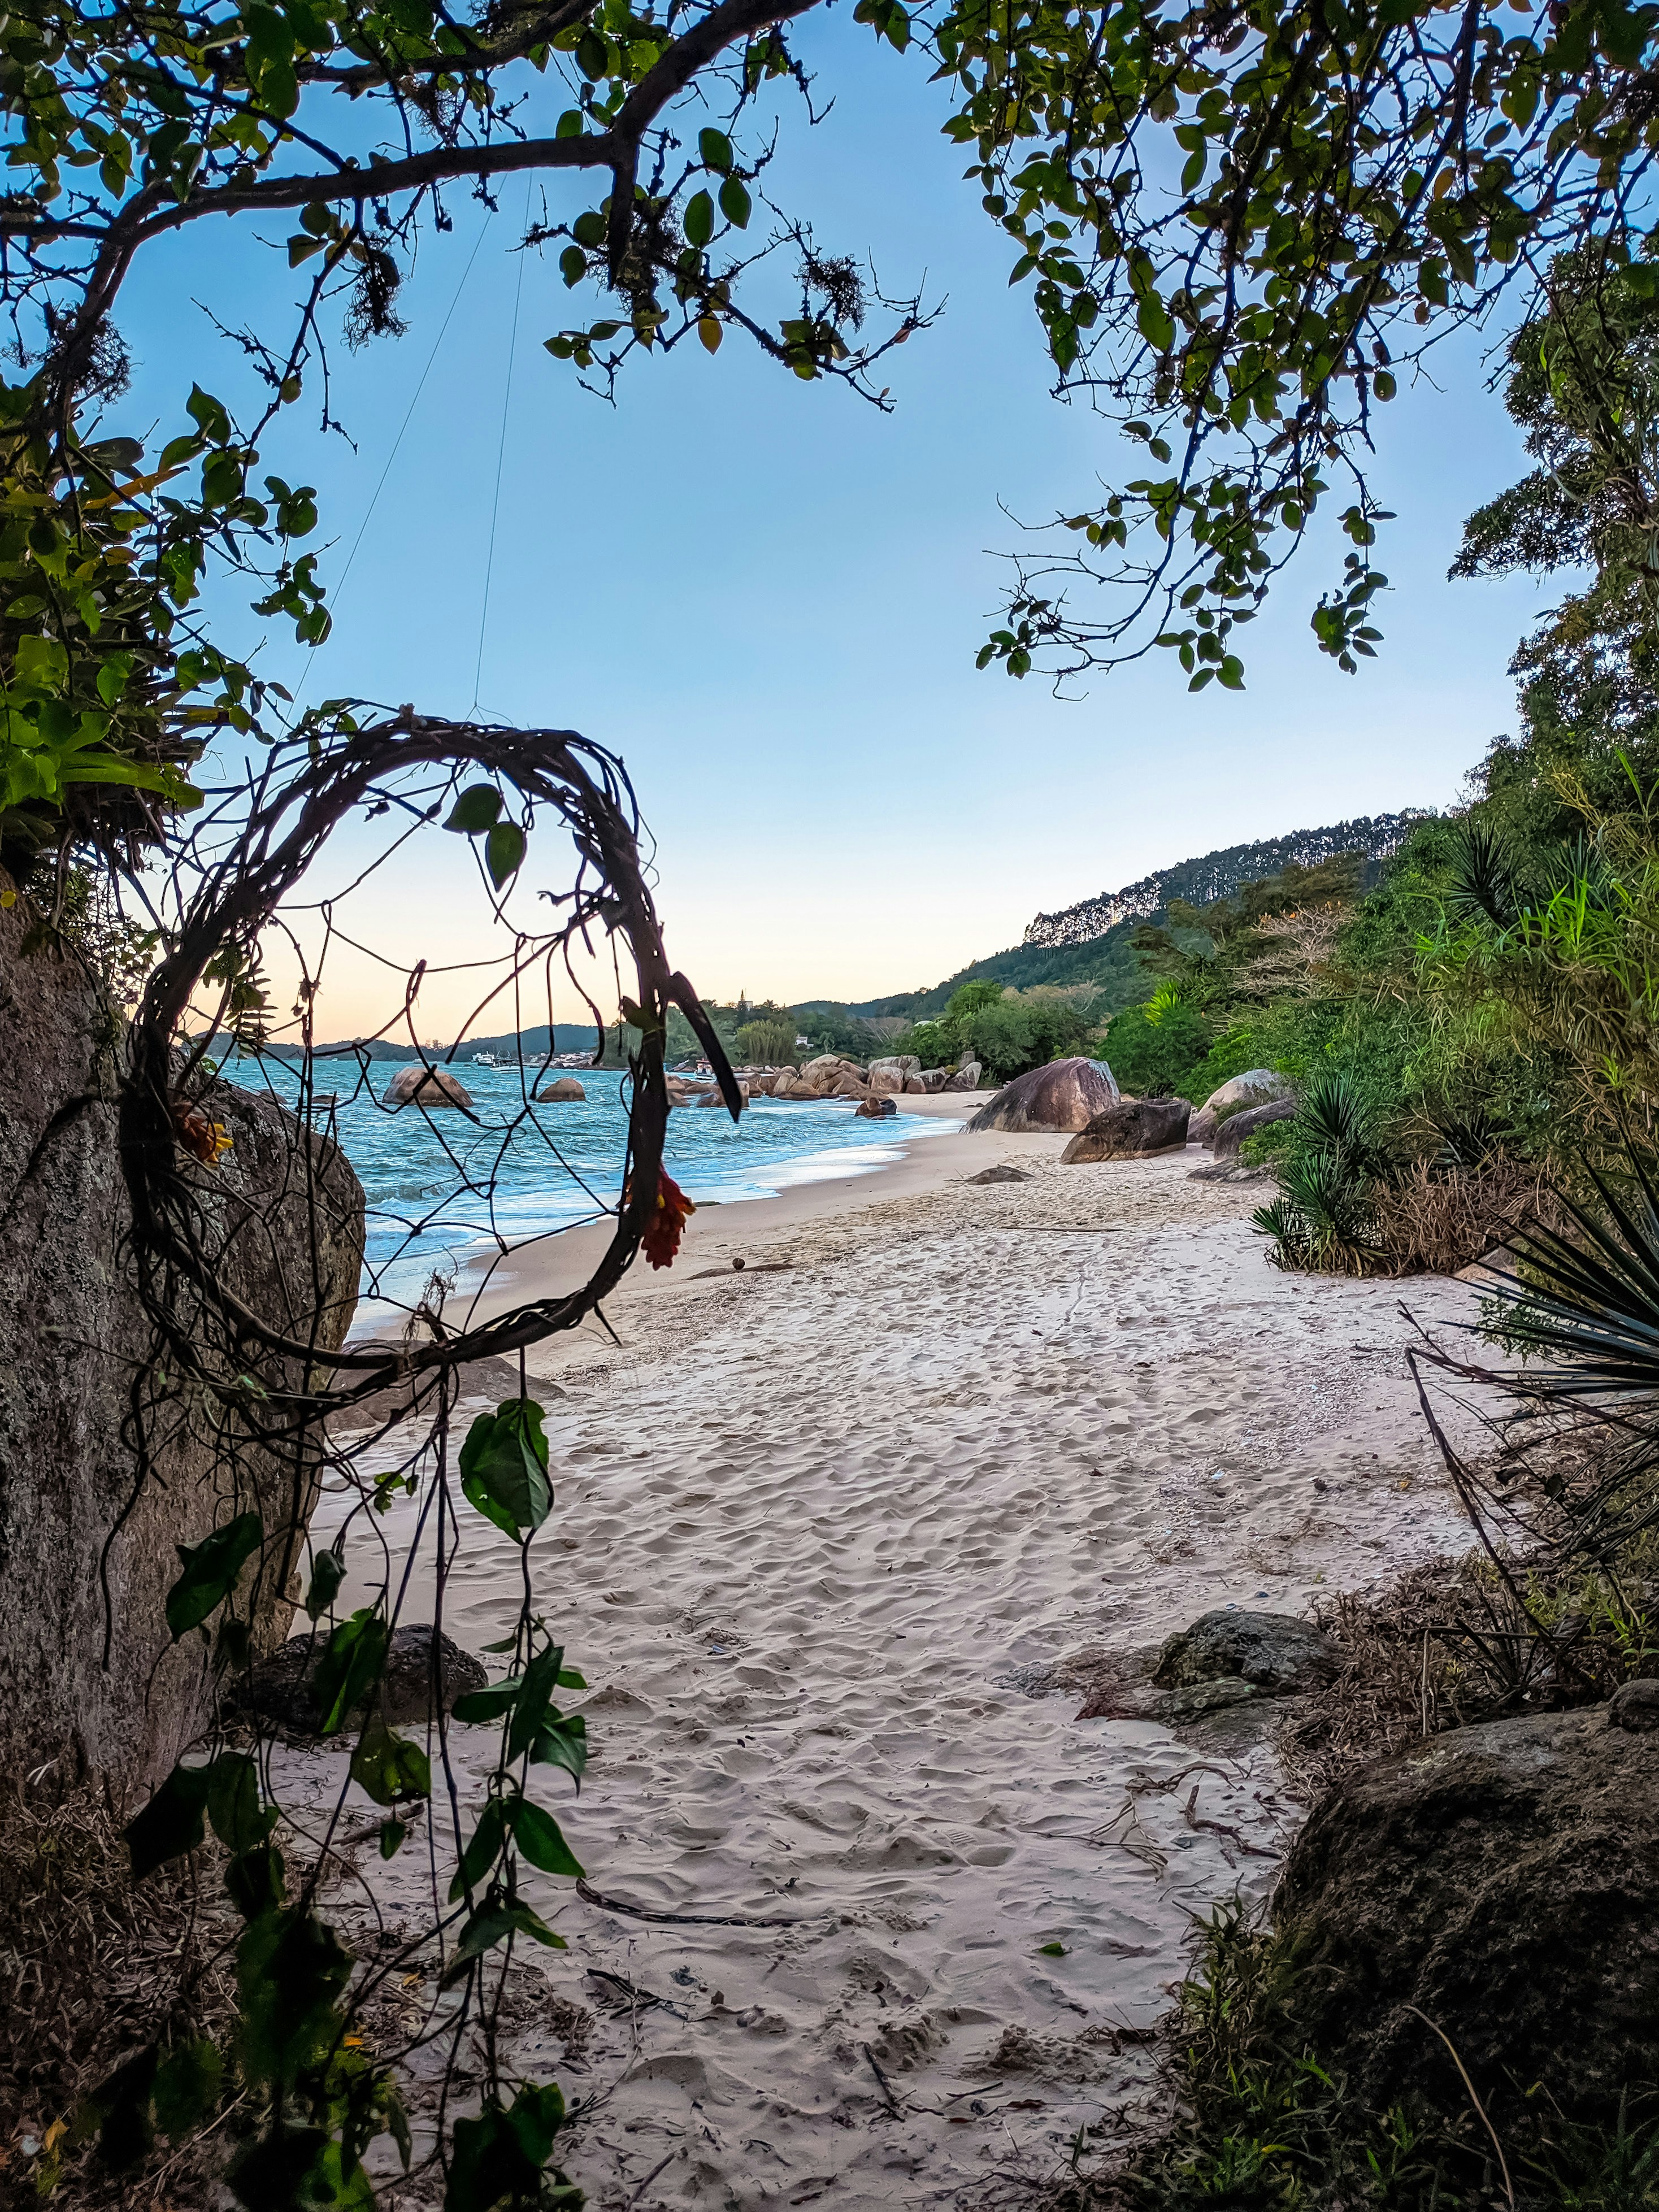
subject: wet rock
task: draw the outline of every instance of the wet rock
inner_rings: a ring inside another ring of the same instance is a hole
[[[968,1185],[979,1186],[1019,1182],[1031,1179],[1028,1173],[1005,1164],[988,1168],[966,1178]]]
[[[540,1088],[535,1094],[537,1103],[586,1103],[586,1089],[578,1079],[571,1076],[563,1076]]]
[[[386,1087],[383,1103],[395,1108],[415,1103],[427,1109],[456,1108],[471,1109],[475,1102],[457,1077],[447,1067],[416,1066],[400,1068]]]
[[[1084,1131],[1073,1137],[1061,1155],[1061,1164],[1087,1164],[1141,1157],[1185,1145],[1191,1108],[1185,1100],[1164,1098],[1124,1101],[1095,1115]]]
[[[1601,1709],[1475,1725],[1432,1738],[1347,1778],[1317,1808],[1292,1848],[1273,1911],[1290,1965],[1293,2030],[1375,2110],[1419,2092],[1442,2111],[1467,2111],[1468,2100],[1450,2055],[1427,2021],[1449,2039],[1498,2127],[1525,2108],[1533,2085],[1570,2120],[1611,2121],[1626,2090],[1645,2089],[1659,2073],[1659,1771],[1652,1746]]]
[[[294,1637],[258,1665],[235,1701],[243,1712],[297,1737],[317,1735],[323,1716],[313,1691],[317,1668],[328,1640],[326,1629]],[[389,1725],[422,1724],[434,1716],[434,1630],[431,1624],[411,1624],[395,1628],[390,1640],[381,1687],[382,1711]],[[488,1675],[481,1661],[440,1634],[436,1671],[445,1711],[451,1710],[458,1698],[488,1686]]]
[[[967,1125],[971,1131],[1085,1130],[1094,1117],[1119,1103],[1119,1091],[1109,1068],[1104,1063],[1080,1056],[1055,1060],[1017,1078],[994,1096]]]
[[[1188,1628],[1170,1638],[1162,1647],[1153,1680],[1162,1690],[1180,1690],[1225,1677],[1238,1677],[1267,1694],[1285,1694],[1310,1689],[1334,1678],[1340,1663],[1336,1647],[1328,1637],[1297,1617],[1224,1608],[1206,1613]]]
[[[1216,1130],[1212,1146],[1215,1166],[1239,1164],[1240,1148],[1246,1139],[1260,1129],[1293,1117],[1297,1109],[1294,1101],[1288,1098],[1264,1103],[1230,1115]]]
[[[855,1109],[855,1117],[882,1118],[896,1116],[897,1109],[892,1096],[872,1093],[860,1100]]]

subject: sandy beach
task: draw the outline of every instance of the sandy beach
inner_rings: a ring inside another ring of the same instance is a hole
[[[1431,1328],[1468,1315],[1473,1292],[1437,1279],[1370,1284],[1278,1274],[1248,1223],[1261,1188],[1191,1180],[1205,1154],[1062,1169],[1063,1137],[939,1134],[890,1170],[698,1213],[672,1272],[635,1271],[599,1327],[530,1355],[548,1410],[558,1504],[536,1548],[542,1601],[584,1675],[593,1761],[578,1801],[560,1777],[544,1784],[595,1894],[532,1874],[528,1890],[571,1946],[529,1962],[514,2050],[584,2106],[564,2161],[603,2208],[939,2205],[979,2202],[1005,2169],[1041,2174],[1139,2089],[1194,1917],[1232,1893],[1260,1894],[1299,1814],[1267,1745],[1206,1746],[1148,1722],[1082,1721],[1052,1668],[1079,1650],[1146,1644],[1217,1605],[1288,1612],[1468,1542],[1403,1365],[1413,1314]],[[443,1624],[473,1651],[506,1632],[519,1598],[515,1552],[465,1508]],[[413,1918],[434,1868],[412,1844],[390,1865],[361,1856],[362,1895],[391,1926]],[[319,1805],[343,1777],[343,1753],[281,1753],[283,1792]],[[556,1243],[490,1295],[515,1299],[556,1283],[577,1261]],[[455,1727],[450,1740],[463,1804],[492,1754],[493,1734]],[[385,1572],[370,1541],[354,1543],[343,1603],[364,1601]],[[410,1499],[386,1516],[394,1553],[419,1506]],[[416,1578],[402,1617],[430,1619],[433,1595]],[[967,1177],[1006,1162],[1028,1179],[976,1187]],[[446,1881],[453,1854],[443,1813],[434,1863]]]

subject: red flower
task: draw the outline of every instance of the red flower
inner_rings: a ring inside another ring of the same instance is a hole
[[[641,1238],[642,1249],[652,1268],[662,1268],[671,1266],[679,1249],[685,1222],[696,1209],[694,1204],[664,1170],[659,1170],[655,1204]]]

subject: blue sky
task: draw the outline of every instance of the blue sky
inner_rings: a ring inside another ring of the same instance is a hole
[[[333,361],[333,410],[356,441],[314,436],[315,407],[292,410],[264,462],[320,488],[328,578],[338,577],[423,370],[426,386],[337,602],[336,635],[306,675],[291,642],[270,643],[264,665],[315,698],[343,690],[460,714],[471,705],[516,289],[519,311],[480,702],[503,720],[576,727],[623,755],[655,836],[670,952],[707,996],[857,997],[920,985],[1017,939],[1031,916],[1214,847],[1362,813],[1453,801],[1465,773],[1515,715],[1506,662],[1548,587],[1445,581],[1465,513],[1522,471],[1518,441],[1468,343],[1387,410],[1376,481],[1400,519],[1385,532],[1382,658],[1352,678],[1316,652],[1307,617],[1340,562],[1299,561],[1249,632],[1247,691],[1191,696],[1167,653],[1095,681],[1071,703],[973,665],[998,601],[1014,522],[1089,504],[1095,479],[1134,465],[1096,416],[1054,404],[1026,293],[1006,286],[1010,255],[937,128],[945,106],[918,58],[896,58],[840,13],[809,20],[804,41],[835,110],[816,131],[787,113],[773,195],[812,219],[823,250],[872,255],[884,286],[947,299],[942,319],[892,357],[893,414],[777,370],[738,342],[635,365],[613,409],[584,394],[541,346],[573,305],[550,262],[514,258],[523,186],[508,185],[436,357],[431,349],[474,242],[480,211],[461,200],[453,233],[428,240],[403,302],[409,335]],[[235,403],[248,387],[193,300],[270,326],[295,291],[275,226],[196,231],[156,255],[127,297],[121,319],[139,364],[130,412],[173,423],[193,377]],[[430,848],[363,896],[363,931],[437,961],[477,947],[483,913],[457,841],[433,835]],[[373,1025],[372,1004],[342,976],[331,1003],[339,1030]],[[422,1024],[443,1032],[451,1001],[434,986]],[[252,643],[254,626],[228,606],[232,630]]]

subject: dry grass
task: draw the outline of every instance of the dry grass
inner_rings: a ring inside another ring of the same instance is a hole
[[[204,1872],[193,1861],[152,1876],[135,1890],[119,1831],[100,1794],[82,1786],[50,1802],[31,1796],[18,1780],[0,1805],[0,2208],[38,2207],[55,2171],[51,2202],[70,2212],[119,2207],[146,2212],[154,2203],[182,2212],[209,2202],[201,2156],[191,2145],[162,2151],[143,2169],[112,2180],[94,2172],[91,2146],[73,2142],[76,2105],[124,2060],[167,2030],[183,2037],[221,2031],[234,2009],[229,1972],[196,1887]]]
[[[1451,1276],[1507,1240],[1548,1206],[1548,1196],[1540,1174],[1499,1155],[1477,1171],[1435,1173],[1428,1161],[1419,1161],[1396,1182],[1377,1184],[1371,1196],[1379,1240],[1392,1273],[1431,1273]]]

